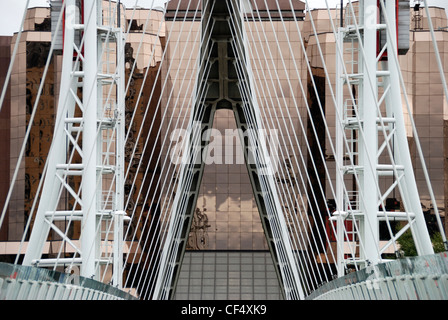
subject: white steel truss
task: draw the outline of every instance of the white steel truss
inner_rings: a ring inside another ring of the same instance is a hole
[[[397,32],[396,28],[398,1],[392,0],[384,0],[384,7],[376,0],[364,0],[359,2],[358,11],[354,10],[353,4],[349,3],[346,10],[345,27],[339,27],[337,61],[337,100],[336,143],[338,168],[337,181],[337,209],[332,218],[337,221],[338,239],[340,243],[351,243],[351,254],[346,258],[340,251],[338,255],[339,275],[343,275],[347,265],[358,265],[362,267],[378,264],[383,261],[381,255],[391,245],[398,256],[396,241],[406,230],[411,229],[419,255],[433,254],[433,250],[422,211],[410,156],[401,97],[401,86],[399,78]],[[401,210],[386,210],[386,200],[394,192],[398,193],[402,202]],[[379,221],[385,221],[391,237],[387,244],[381,248],[379,238]],[[406,226],[394,234],[389,222],[397,220],[407,222]],[[351,242],[344,226],[344,222],[352,220],[354,228]],[[348,175],[356,180],[356,189],[350,190],[344,181]],[[387,37],[387,41],[378,41],[381,33]],[[349,62],[344,61],[344,52],[349,52]]]
[[[123,47],[123,37],[120,25],[114,24],[117,6],[103,8],[102,1],[94,0],[77,1],[73,0],[66,0],[63,5],[65,17],[62,75],[56,123],[40,204],[34,222],[23,264],[48,267],[67,266],[69,270],[75,265],[80,265],[80,275],[97,280],[103,280],[106,267],[113,268],[111,282],[118,287],[122,286],[123,228],[124,214],[123,210],[124,132],[124,65],[123,54],[117,49]],[[55,231],[65,243],[71,246],[76,251],[72,257],[60,257],[48,259],[42,257],[43,249],[50,230]],[[67,221],[71,224],[80,221],[80,235],[79,242],[72,239],[68,228],[61,230],[58,226],[58,221]],[[75,34],[83,34],[82,40],[76,39]]]

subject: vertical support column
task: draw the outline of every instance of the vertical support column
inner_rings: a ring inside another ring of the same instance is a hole
[[[113,274],[112,283],[114,287],[122,288],[123,258],[123,224],[125,212],[123,211],[116,211],[114,217],[114,236],[113,259]]]
[[[97,162],[97,125],[98,85],[97,81],[98,43],[97,29],[98,7],[98,0],[84,0],[85,14],[84,56],[84,62],[83,66],[84,74],[83,99],[85,108],[84,115],[83,149],[85,153],[83,158],[84,170],[82,178],[83,210],[81,247],[82,255],[81,276],[89,278],[96,275],[95,260],[97,256],[96,247],[96,223],[97,201],[97,172],[96,168]]]
[[[395,4],[396,0],[385,0],[386,9],[386,13],[389,23],[390,29],[387,35],[388,61],[384,65],[389,69],[390,75],[388,80],[391,88],[387,102],[387,111],[395,117],[395,125],[396,133],[394,137],[395,163],[403,164],[404,170],[404,183],[400,184],[403,197],[406,197],[404,203],[408,207],[404,210],[415,213],[415,222],[411,227],[417,251],[419,255],[426,255],[434,253],[433,249],[420,203],[420,199],[415,179],[412,163],[409,152],[408,143],[406,135],[405,121],[403,116],[399,74],[399,67],[396,58],[398,44],[395,36],[397,33],[396,24],[391,22],[396,20],[396,8]]]
[[[124,207],[124,152],[125,132],[124,128],[125,124],[124,113],[125,115],[125,96],[124,57],[124,38],[120,23],[118,24],[119,31],[116,33],[117,49],[117,74],[118,72],[117,87],[117,108],[116,112],[117,116],[116,131],[116,172],[116,205],[114,230],[113,275],[113,285],[122,288],[123,256],[123,242],[124,214],[125,216]],[[120,11],[119,9],[118,20],[120,22]],[[120,9],[120,2],[118,2],[118,8]]]
[[[359,4],[362,5],[360,18],[364,27],[363,33],[364,37],[363,42],[364,50],[364,54],[359,66],[362,74],[362,82],[360,90],[359,109],[364,138],[360,140],[359,147],[359,156],[360,164],[363,169],[360,179],[362,196],[361,209],[364,214],[363,229],[364,237],[363,241],[364,251],[364,258],[367,263],[377,264],[379,260],[379,239],[377,214],[378,210],[377,173],[376,174],[378,141],[376,120],[377,118],[377,77],[376,79],[377,65],[376,55],[377,47],[377,37],[378,15],[377,0],[365,0]]]
[[[342,57],[340,57],[336,52],[336,87],[337,111],[335,127],[336,139],[336,164],[338,167],[336,174],[336,209],[338,213],[336,222],[337,242],[338,247],[337,250],[337,266],[338,276],[340,277],[344,275],[344,254],[343,250],[344,236],[343,220],[341,214],[344,209],[344,179],[342,170],[344,154],[343,142],[344,130],[343,125],[341,121],[344,113],[343,90],[342,66],[344,62]],[[339,47],[342,54],[343,54],[343,40],[344,32],[339,28],[337,39],[337,47]]]

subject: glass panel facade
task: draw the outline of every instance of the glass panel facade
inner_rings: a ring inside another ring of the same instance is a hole
[[[175,297],[176,300],[277,300],[282,299],[282,293],[269,251],[187,251],[184,258],[177,286]]]

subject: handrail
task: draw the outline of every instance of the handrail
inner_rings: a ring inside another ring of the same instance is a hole
[[[364,284],[367,289],[380,289],[376,285],[377,282],[385,279],[409,277],[435,277],[448,275],[448,253],[444,252],[431,255],[412,257],[407,257],[365,268],[336,279],[326,283],[311,293],[306,299],[311,300],[317,299],[333,291],[336,291],[346,287]]]
[[[126,292],[110,285],[74,274],[70,274],[36,267],[18,265],[0,262],[0,279],[8,279],[44,282],[69,285],[76,286],[108,294],[119,299],[128,300],[135,300],[137,298]]]

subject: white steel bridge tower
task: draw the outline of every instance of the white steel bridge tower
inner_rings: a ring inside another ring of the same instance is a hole
[[[102,280],[103,266],[113,266],[113,284],[121,287],[122,277],[123,220],[124,216],[123,206],[124,134],[124,67],[123,34],[119,24],[120,19],[118,6],[111,8],[103,8],[103,1],[93,0],[80,1],[68,0],[63,2],[64,22],[63,62],[60,95],[53,142],[48,158],[48,165],[40,201],[23,264],[35,266],[50,267],[57,265],[80,266],[80,276],[97,280]],[[42,259],[43,249],[50,229],[54,230],[77,253],[71,258]],[[80,245],[68,237],[67,231],[60,230],[55,221],[81,221]],[[71,208],[64,207],[64,201],[71,203]],[[73,183],[76,179],[79,183],[76,189]]]
[[[394,252],[398,252],[395,242],[403,232],[410,228],[419,254],[424,255],[433,254],[433,250],[423,214],[412,165],[407,137],[405,115],[406,105],[402,100],[402,87],[398,57],[400,45],[409,48],[409,3],[405,1],[390,1],[364,0],[355,8],[352,4],[346,6],[345,27],[339,27],[337,52],[336,73],[337,102],[336,141],[338,169],[337,180],[337,204],[336,218],[338,222],[340,241],[347,239],[342,226],[346,219],[353,221],[359,241],[357,254],[352,254],[347,260],[339,253],[339,272],[343,272],[345,264],[375,265],[382,261],[381,254],[390,246],[394,246]],[[380,247],[379,234],[379,223],[383,220],[387,225],[387,229],[391,230],[390,222],[397,220],[408,222],[399,234],[393,234],[390,241],[384,247]],[[403,203],[402,211],[387,212],[385,200],[396,191]],[[348,189],[343,179],[348,176],[356,180],[356,190]],[[344,62],[344,52],[350,52],[350,62]]]

